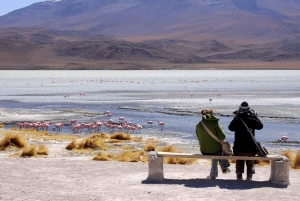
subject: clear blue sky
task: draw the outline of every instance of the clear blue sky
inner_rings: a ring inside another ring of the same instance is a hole
[[[43,0],[0,0],[0,16],[4,15],[14,10],[16,10],[30,5],[34,3],[41,2],[45,1]]]

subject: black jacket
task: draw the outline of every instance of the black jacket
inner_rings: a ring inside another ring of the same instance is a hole
[[[240,114],[232,120],[228,127],[229,130],[235,132],[235,137],[233,150],[234,152],[249,153],[255,153],[256,151],[256,147],[251,136],[250,135],[242,121],[238,118],[244,119],[243,120],[248,127],[252,129],[252,132],[255,137],[255,129],[259,130],[263,128],[263,125],[261,121],[254,114],[253,116],[248,114],[249,113],[243,113],[241,114]]]

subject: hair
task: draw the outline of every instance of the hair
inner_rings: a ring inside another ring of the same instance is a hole
[[[203,115],[208,114],[214,114],[213,110],[211,109],[205,109],[201,111],[202,116]]]

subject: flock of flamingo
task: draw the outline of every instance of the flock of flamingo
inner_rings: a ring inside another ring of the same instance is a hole
[[[132,125],[133,124],[129,121],[125,121],[125,117],[119,117],[119,122],[114,122],[111,118],[107,121],[103,120],[99,121],[95,120],[93,122],[89,123],[80,123],[76,121],[78,120],[73,119],[65,126],[71,126],[71,129],[73,133],[79,133],[84,131],[85,130],[92,132],[100,131],[102,127],[112,132],[116,131],[117,130],[119,131],[132,132],[138,131],[139,132],[144,128],[142,125],[138,124]],[[41,121],[32,123],[30,122],[18,123],[18,127],[19,129],[26,128],[32,128],[38,130],[36,131],[44,130],[48,130],[52,125],[52,131],[54,132],[61,131],[64,125],[64,124],[60,122],[58,123],[53,124],[52,122],[48,121],[46,122]],[[162,131],[165,124],[164,122],[157,120],[158,124],[159,127],[160,125],[160,130]],[[108,117],[113,116],[111,115],[113,114],[108,111],[104,112]],[[155,121],[147,121],[147,125],[148,124],[152,127],[153,122]]]

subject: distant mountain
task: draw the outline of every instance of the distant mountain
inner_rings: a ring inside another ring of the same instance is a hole
[[[300,55],[300,0],[294,0],[47,0],[12,12],[0,17],[0,54],[0,58],[6,58],[10,51],[15,50],[21,51],[27,47],[33,52],[41,54],[41,45],[48,50],[43,55],[50,54],[54,57],[65,58],[78,58],[80,62],[103,61],[110,61],[114,60],[120,63],[125,59],[125,63],[130,61],[151,60],[164,63],[189,64],[231,61],[235,60],[272,62],[273,61],[299,61]],[[10,40],[5,39],[10,34]]]
[[[300,34],[300,1],[296,0],[67,0],[53,1],[49,0],[40,3],[36,3],[28,7],[14,11],[4,16],[0,17],[0,27],[41,27],[55,29],[61,29],[86,30],[103,34],[113,35],[119,38],[144,39],[175,39],[198,40],[209,39],[259,42],[285,38]]]

